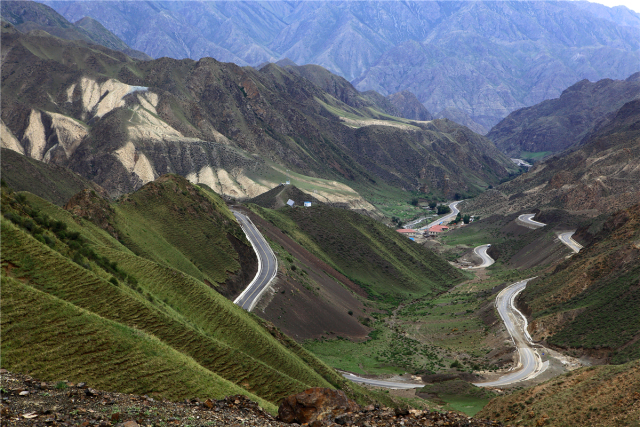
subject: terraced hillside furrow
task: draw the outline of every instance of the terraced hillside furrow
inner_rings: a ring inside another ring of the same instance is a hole
[[[2,279],[2,297],[3,365],[19,371],[26,371],[53,380],[63,377],[75,382],[86,381],[97,386],[128,393],[145,393],[177,400],[188,396],[192,397],[225,396],[231,394],[244,394],[273,410],[272,404],[209,371],[190,358],[172,348],[150,334],[97,315],[3,274]],[[126,373],[136,373],[135,379]]]
[[[342,388],[363,403],[377,400],[372,394],[355,386],[347,386],[343,379],[316,359],[286,340],[201,281],[176,269],[136,255],[97,225],[27,193],[14,193],[2,186],[3,219],[2,227],[3,322],[2,367],[14,370],[26,370],[45,379],[74,378],[115,390],[128,390],[171,398],[222,396],[239,392],[257,400],[273,411],[279,399],[313,386]],[[17,293],[11,306],[6,304],[4,281],[29,288],[32,295],[55,303],[58,316],[54,317],[77,329],[77,338],[60,341],[53,329],[40,327],[50,312],[31,302],[41,317],[31,322],[31,315],[17,323],[14,316],[21,316],[23,303]],[[173,365],[185,367],[185,375],[192,375],[194,379],[184,382],[186,388],[172,388],[172,383],[182,378],[173,374]],[[37,353],[32,358],[22,343],[26,340],[38,340]],[[88,317],[86,328],[72,319],[77,311]],[[96,335],[93,318],[114,326],[104,328]],[[117,352],[113,365],[108,365],[104,353]],[[153,345],[137,350],[141,339],[151,339]],[[222,208],[211,199],[211,214]],[[105,217],[86,215],[98,224]],[[88,210],[84,203],[85,213],[101,213],[100,209]],[[110,207],[95,204],[107,212],[115,212]],[[46,364],[46,360],[63,360],[67,362]],[[158,380],[161,371],[167,373],[168,377]],[[181,178],[193,193],[198,191]],[[143,379],[128,385],[138,375]],[[138,365],[150,365],[135,372]],[[118,337],[122,334],[131,337],[123,340]],[[223,210],[216,214],[226,218]]]

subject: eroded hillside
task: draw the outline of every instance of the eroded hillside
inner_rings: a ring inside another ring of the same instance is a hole
[[[404,191],[419,191],[444,196],[476,193],[517,171],[516,167],[485,138],[449,121],[418,122],[390,116],[369,106],[358,108],[347,105],[305,78],[271,64],[258,71],[205,58],[199,61],[163,59],[141,62],[99,46],[60,40],[41,33],[20,34],[7,23],[3,30],[3,146],[42,161],[65,166],[104,187],[112,197],[132,191],[166,173],[177,173],[195,183],[204,183],[220,194],[238,198],[253,197],[288,179],[291,172],[301,174],[307,181],[322,178],[339,182],[323,195],[330,201],[366,205],[356,191],[380,192],[382,188]],[[352,196],[342,197],[351,190]]]

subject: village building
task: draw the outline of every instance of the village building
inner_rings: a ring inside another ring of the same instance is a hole
[[[436,225],[429,228],[427,232],[429,236],[434,236],[438,235],[443,232],[449,230],[449,226],[440,225]]]
[[[410,238],[420,236],[420,232],[418,230],[412,229],[397,229],[396,231]]]

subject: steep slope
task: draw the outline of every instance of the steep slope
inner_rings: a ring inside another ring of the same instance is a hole
[[[65,205],[65,209],[80,217],[86,218],[109,232],[135,254],[183,272],[205,283],[230,299],[234,299],[254,277],[258,267],[257,258],[243,232],[222,200],[214,193],[206,192],[191,184],[186,179],[173,175],[165,175],[141,188],[134,193],[124,196],[111,206],[88,191],[77,194]]]
[[[12,136],[10,147],[35,159],[68,167],[105,188],[113,198],[132,191],[166,173],[176,173],[196,183],[202,183],[225,195],[238,198],[253,197],[297,174],[302,174],[301,180],[323,189],[325,198],[367,207],[356,191],[376,194],[388,191],[419,191],[450,197],[457,194],[475,194],[516,172],[517,168],[486,139],[465,128],[446,121],[417,122],[390,116],[369,108],[358,109],[343,103],[306,79],[270,63],[259,71],[209,59],[175,61],[167,58],[139,63],[105,48],[64,41],[42,34],[23,35],[5,26],[4,37],[2,119]]]
[[[253,2],[162,2],[154,5],[142,2],[66,2],[48,1],[50,5],[73,22],[87,15],[98,20],[131,46],[155,57],[191,58],[197,60],[206,56],[243,65],[256,65],[288,58],[299,64],[317,64],[350,81],[361,91],[374,90],[386,95],[409,90],[434,114],[447,109],[459,116],[466,115],[476,124],[462,123],[478,131],[481,127],[489,129],[512,111],[558,96],[567,87],[585,78],[593,81],[605,78],[623,79],[638,70],[640,16],[625,8],[609,8],[573,2],[536,1],[478,2],[432,2],[338,1],[257,3]]]
[[[567,373],[562,376],[532,387],[493,399],[477,416],[524,426],[539,426],[543,425],[568,426],[587,425],[597,427],[605,427],[613,425],[626,425],[633,424],[640,413],[640,396],[637,391],[640,386],[640,362],[636,360],[624,365],[590,367]]]
[[[414,120],[423,121],[433,120],[433,116],[429,112],[413,93],[406,90],[389,95],[388,98],[393,105],[399,110],[400,116]]]
[[[175,400],[196,397],[221,397],[230,393],[242,393],[257,401],[272,412],[281,398],[312,386],[327,386],[343,389],[362,402],[372,401],[371,394],[347,382],[273,327],[257,320],[196,278],[172,268],[135,255],[112,236],[96,225],[28,193],[14,193],[2,187],[2,275],[3,287],[2,310],[2,368],[28,372],[50,382],[64,378],[77,382],[84,381],[105,389],[148,394]],[[25,308],[34,312],[32,316],[23,316]]]
[[[57,205],[62,206],[67,203],[72,196],[85,189],[93,190],[106,195],[104,190],[92,182],[85,179],[65,168],[37,161],[6,148],[2,148],[0,153],[2,181],[17,191],[28,191]]]
[[[370,331],[367,319],[370,315],[364,301],[367,295],[365,291],[327,263],[321,260],[291,237],[269,222],[249,210],[244,211],[268,240],[277,256],[279,269],[271,289],[266,293],[252,312],[273,324],[298,342],[330,336],[338,336],[356,341],[365,340]]]
[[[144,60],[148,60],[152,58],[143,52],[132,49],[95,19],[85,17],[74,24],[68,21],[64,17],[48,6],[34,1],[3,1],[0,10],[0,14],[4,20],[14,25],[19,31],[24,32],[36,30],[42,30],[61,38],[69,40],[79,40],[96,43],[111,49],[120,51],[133,58]]]
[[[583,79],[598,80],[605,78],[623,79],[638,71],[639,28],[637,16],[635,27],[620,25],[593,15],[569,2],[462,2],[451,16],[432,27],[424,38],[407,40],[387,51],[352,83],[360,90],[372,89],[384,94],[405,90],[413,92],[430,111],[437,112],[449,108],[462,111],[478,124],[489,129],[512,111],[558,96],[563,89]]]
[[[602,228],[595,235],[592,242],[575,255],[558,266],[552,273],[538,279],[526,288],[519,300],[532,317],[529,328],[532,337],[566,349],[573,349],[613,363],[624,363],[640,357],[640,281],[640,203],[614,214],[604,222],[596,222],[592,228]]]
[[[497,148],[512,157],[525,158],[543,152],[550,154],[559,152],[578,144],[590,130],[605,121],[607,116],[613,114],[629,101],[640,98],[640,73],[636,73],[624,80],[613,80],[607,79],[592,83],[586,80],[579,82],[563,91],[559,98],[548,100],[534,106],[515,111],[491,129],[487,136],[496,144]]]
[[[365,108],[377,110],[388,115],[419,121],[433,120],[432,116],[411,92],[405,91],[390,95],[385,97],[374,91],[360,92],[353,87],[347,80],[335,74],[320,66],[314,65],[298,66],[291,61],[283,60],[275,63],[283,68],[310,81],[333,97],[350,106],[361,109]],[[370,112],[375,116],[375,111]]]
[[[464,209],[476,213],[499,213],[514,212],[524,209],[541,208],[545,206],[586,213],[595,216],[604,212],[611,213],[640,202],[640,168],[638,164],[640,157],[640,99],[627,103],[599,127],[588,134],[580,146],[535,165],[526,173],[483,194],[475,199],[465,202]]]
[[[369,298],[397,302],[408,298],[427,295],[434,295],[462,279],[462,274],[442,259],[429,250],[417,244],[377,221],[354,212],[323,205],[318,205],[305,208],[291,208],[287,207],[276,210],[261,208],[255,205],[248,205],[254,212],[280,229],[307,250],[331,266],[365,291]]]

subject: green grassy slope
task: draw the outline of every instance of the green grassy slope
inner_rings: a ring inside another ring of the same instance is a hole
[[[428,249],[414,243],[397,232],[374,220],[351,211],[319,205],[308,208],[284,208],[277,210],[271,210],[251,205],[254,211],[271,222],[311,252],[366,290],[371,298],[397,301],[408,298],[437,293],[462,279],[462,274]]]
[[[136,192],[119,199],[111,208],[106,207],[105,202],[89,193],[80,194],[70,201],[69,208],[83,217],[90,218],[118,238],[125,246],[138,255],[161,264],[175,268],[199,280],[209,284],[228,297],[236,296],[257,268],[257,260],[243,232],[220,197],[190,184],[186,179],[173,175],[168,175],[146,185]]]
[[[106,389],[139,393],[156,393],[160,396],[175,399],[198,396],[220,396],[242,392],[272,410],[281,398],[312,386],[344,387],[344,380],[292,341],[277,338],[252,315],[239,308],[204,283],[175,269],[135,255],[107,233],[93,224],[31,195],[12,193],[3,187],[2,252],[3,295],[2,342],[2,367],[18,371],[27,371],[46,380],[68,378],[81,379]],[[376,399],[370,393],[356,386],[350,386],[345,389],[362,403]],[[37,314],[25,316],[26,310]]]
[[[523,302],[532,312],[535,321],[531,328],[542,330],[544,325],[553,325],[549,332],[542,334],[552,344],[567,348],[604,352],[613,363],[623,363],[640,357],[640,343],[637,339],[640,333],[640,289],[639,285],[640,271],[640,204],[610,216],[601,226],[601,231],[595,235],[593,242],[571,258],[558,266],[551,274],[541,278],[528,287],[523,294]],[[565,322],[558,322],[557,318],[565,318]]]
[[[54,204],[62,206],[74,195],[84,189],[95,189],[100,190],[98,186],[65,168],[51,164],[40,162],[8,149],[2,147],[0,157],[1,161],[2,179],[8,186],[17,191],[28,191],[48,200]]]
[[[192,359],[175,350],[150,334],[106,319],[17,280],[2,275],[2,329],[3,335],[2,352],[7,366],[16,371],[44,375],[49,378],[67,378],[72,381],[87,381],[93,386],[128,393],[143,393],[175,399],[191,396],[221,397],[231,394],[245,394],[269,408],[274,408],[271,404],[202,367]],[[135,379],[124,374],[136,372]],[[89,345],[92,352],[86,351]]]

